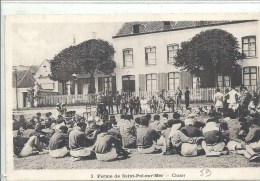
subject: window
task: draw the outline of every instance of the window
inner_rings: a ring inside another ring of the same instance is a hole
[[[156,91],[157,89],[157,74],[147,74],[146,77],[146,85],[147,91]]]
[[[134,25],[132,26],[133,28],[133,33],[136,34],[134,33],[139,33],[140,31],[140,29],[139,24]]]
[[[145,50],[145,55],[146,65],[156,65],[156,47],[146,47]]]
[[[126,67],[132,67],[133,65],[133,49],[124,49],[123,52],[123,66]]]
[[[133,75],[124,75],[126,76],[122,76],[122,88],[124,92],[134,92],[135,90],[135,76]]]
[[[170,21],[164,21],[163,24],[164,25],[163,28],[165,30],[170,29]]]
[[[207,25],[207,21],[198,21],[197,24],[197,26],[202,26]]]
[[[218,75],[218,87],[230,87],[230,78],[231,77],[227,76]]]
[[[256,86],[257,80],[257,68],[255,67],[245,67],[243,73],[244,71],[243,77],[244,81],[244,85],[247,86]]]
[[[243,53],[247,56],[245,57],[255,57],[256,55],[256,37],[254,36],[249,36],[247,37],[243,37],[242,40],[242,49]]]
[[[41,85],[42,89],[49,90],[53,90],[54,88],[54,83],[42,83]]]
[[[193,89],[196,89],[200,87],[200,77],[193,77]]]
[[[112,77],[104,77],[103,80],[104,89],[102,89],[106,92],[108,92],[112,91]]]
[[[168,45],[167,48],[167,55],[168,63],[173,63],[177,54],[178,48],[179,50],[179,45],[177,44],[171,44],[173,45]]]
[[[168,74],[168,89],[171,90],[176,90],[179,85],[179,73],[177,72],[172,72]]]

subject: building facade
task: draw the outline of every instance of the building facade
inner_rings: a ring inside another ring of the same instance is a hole
[[[200,77],[196,77],[187,72],[183,71],[172,65],[177,52],[182,42],[187,41],[202,31],[213,29],[222,29],[234,35],[237,39],[240,49],[247,57],[239,62],[243,68],[241,74],[236,77],[223,76],[219,75],[217,80],[216,85],[220,87],[229,87],[233,85],[242,83],[246,86],[260,86],[260,75],[259,45],[259,24],[257,20],[245,20],[243,21],[177,21],[135,22],[125,23],[113,38],[113,44],[116,51],[114,58],[117,65],[115,70],[116,80],[116,90],[129,91],[156,91],[161,89],[174,90],[179,86],[182,88],[188,87],[193,90],[200,87]]]
[[[52,92],[58,94],[62,94],[62,84],[57,81],[50,80],[52,79],[50,77],[51,73],[51,69],[50,60],[44,60],[38,68],[34,75],[34,77],[39,86],[40,86],[42,92],[43,91],[48,92]]]
[[[17,70],[17,69],[12,73],[13,79],[12,78],[13,96],[13,109],[20,108],[30,107],[29,104],[28,98],[29,94],[28,90],[31,89],[35,86],[35,80],[30,70]]]

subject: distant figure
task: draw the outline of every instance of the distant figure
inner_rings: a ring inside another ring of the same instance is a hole
[[[231,90],[227,93],[229,94],[227,94],[229,98],[228,98],[227,102],[229,106],[228,108],[233,109],[231,110],[235,111],[237,110],[239,105],[238,104],[239,95],[237,91],[233,88],[231,88]]]
[[[221,93],[219,88],[217,88],[216,91],[215,95],[214,93],[214,98],[213,98],[215,103],[215,107],[217,112],[220,113],[222,108],[223,108],[223,99],[224,95]]]
[[[189,108],[190,94],[189,88],[187,87],[186,86],[185,96],[185,100],[186,110]]]
[[[145,113],[145,115],[148,111],[148,105],[147,98],[146,100],[143,96],[141,100],[140,99],[141,108],[140,113]]]
[[[119,94],[119,91],[117,91],[115,97],[114,98],[114,102],[116,106],[117,112],[118,115],[120,112],[120,104],[122,96]]]
[[[113,95],[111,92],[107,97],[108,111],[109,114],[114,114],[113,107]]]
[[[181,91],[179,86],[178,85],[176,92],[175,91],[176,101],[176,107],[177,109],[181,107],[181,101],[182,91]]]

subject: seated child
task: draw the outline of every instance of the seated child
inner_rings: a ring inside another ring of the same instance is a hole
[[[207,156],[214,155],[219,156],[224,149],[225,148],[225,144],[223,136],[222,136],[218,126],[217,124],[218,120],[217,118],[209,118],[205,126],[202,130],[203,130],[203,133],[207,147],[209,152],[207,153],[206,151]]]
[[[69,153],[68,146],[68,137],[67,133],[68,129],[66,126],[61,126],[57,132],[53,134],[50,140],[48,148],[49,148],[49,155],[54,158],[60,158],[65,156]]]
[[[87,127],[86,123],[82,122],[79,122],[70,133],[69,136],[69,143],[70,153],[73,158],[72,157],[72,161],[76,161],[90,157],[92,155],[92,151],[90,149],[86,148],[87,146],[87,139],[85,135],[86,125]]]
[[[122,145],[120,141],[117,137],[112,134],[112,132],[107,132],[107,130],[105,127],[101,130],[103,131],[97,136],[97,140],[93,148],[93,150],[96,154],[97,159],[101,161],[108,161],[116,159],[119,156],[123,156],[123,158],[127,158],[128,154],[122,147]]]
[[[160,137],[160,136],[155,130],[150,128],[149,126],[149,122],[146,116],[142,116],[144,117],[141,117],[139,129],[138,127],[137,132],[137,140],[138,152],[142,154],[147,154],[152,153],[156,151],[156,142]]]

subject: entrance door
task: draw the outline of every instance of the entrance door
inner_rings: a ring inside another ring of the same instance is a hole
[[[134,92],[135,90],[135,76],[133,75],[124,75],[126,76],[122,76],[122,87],[124,92]]]
[[[28,93],[27,92],[23,92],[23,107],[27,107],[28,97]]]

